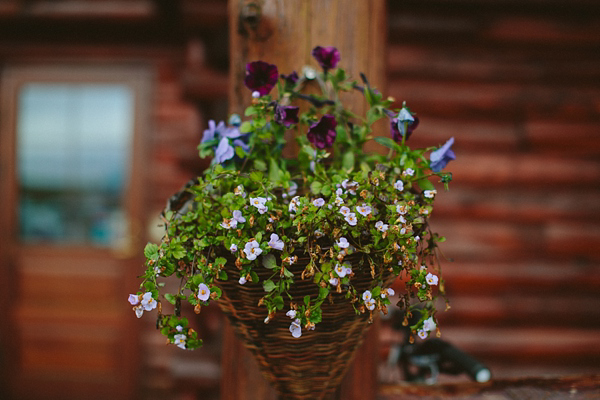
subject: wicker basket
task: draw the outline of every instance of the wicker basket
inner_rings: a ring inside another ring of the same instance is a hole
[[[365,331],[369,327],[368,314],[356,315],[353,307],[343,294],[332,293],[333,304],[327,301],[322,304],[322,320],[313,331],[303,330],[301,338],[293,338],[289,330],[291,319],[285,316],[285,310],[278,312],[275,318],[266,325],[263,321],[266,316],[266,307],[258,307],[258,302],[265,294],[261,284],[248,283],[242,286],[237,281],[239,273],[232,262],[227,262],[228,281],[218,283],[223,292],[220,305],[247,348],[254,354],[263,374],[277,390],[281,399],[331,399],[341,382],[357,348],[362,342]],[[294,266],[295,283],[289,290],[295,302],[300,303],[306,294],[316,297],[317,287],[310,279],[301,280],[300,275],[308,263],[308,258],[300,255],[298,261]],[[361,293],[370,287],[372,280],[368,264],[358,267],[363,254],[353,254],[345,259],[352,263],[355,275],[352,280],[354,287]],[[255,269],[262,282],[272,275],[273,271],[260,267]],[[390,284],[394,277],[390,272],[384,276],[385,284]]]

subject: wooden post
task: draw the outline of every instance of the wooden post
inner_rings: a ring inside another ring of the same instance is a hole
[[[385,75],[384,53],[386,38],[386,4],[384,0],[229,0],[230,42],[230,83],[229,96],[230,112],[242,115],[251,100],[251,93],[244,85],[245,67],[248,62],[261,60],[277,65],[280,73],[288,74],[295,70],[300,74],[303,66],[307,65],[318,69],[318,65],[311,55],[311,50],[318,45],[337,47],[342,55],[340,65],[352,76],[359,80],[359,73],[364,71],[373,86],[383,88]],[[250,354],[233,334],[232,328],[228,326],[225,333],[222,369],[221,400],[274,400],[277,396],[258,371],[258,367]],[[376,386],[377,330],[372,328],[368,333],[364,345],[358,350],[356,358],[359,362],[349,370],[338,396],[346,400],[365,400],[376,399]],[[344,103],[358,113],[366,111],[364,101],[359,95],[353,97]]]

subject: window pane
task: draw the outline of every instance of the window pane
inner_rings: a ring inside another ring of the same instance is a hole
[[[19,209],[20,231],[21,240],[27,242],[45,242],[67,244],[90,244],[100,246],[110,246],[122,229],[123,219],[123,196],[129,173],[129,158],[133,128],[133,93],[127,86],[114,84],[58,84],[33,83],[22,86],[18,95],[17,138],[18,175],[20,187]]]

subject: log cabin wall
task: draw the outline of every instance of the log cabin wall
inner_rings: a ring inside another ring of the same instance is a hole
[[[600,242],[600,25],[600,6],[590,0],[557,1],[477,0],[389,1],[387,73],[388,86],[381,91],[409,104],[422,120],[411,141],[415,145],[438,145],[454,135],[457,160],[448,165],[456,177],[449,192],[439,191],[434,226],[449,239],[441,249],[456,262],[443,264],[452,309],[440,316],[443,337],[492,365],[497,375],[599,371],[600,345],[600,269],[597,249]],[[15,63],[50,63],[61,61],[108,64],[142,63],[150,67],[154,75],[150,115],[151,129],[144,137],[149,161],[141,177],[146,183],[143,229],[149,241],[155,216],[170,195],[204,166],[196,160],[195,147],[209,118],[225,119],[227,86],[227,9],[225,0],[11,1],[0,2],[0,69]],[[142,343],[136,353],[135,392],[143,399],[202,398],[218,398],[220,323],[216,310],[208,308],[199,316],[207,323],[203,336],[211,344],[195,354],[165,346],[162,337],[154,332],[151,316],[136,321],[129,340]],[[27,284],[11,267],[7,249],[0,245],[0,299],[5,310],[27,300],[15,295],[15,288]],[[5,399],[6,378],[17,366],[20,349],[4,343],[20,343],[17,334],[3,323],[0,329],[2,385],[0,393]],[[18,398],[50,398],[45,386],[30,378],[27,393],[12,393]],[[389,346],[399,335],[384,324],[381,341]],[[62,344],[82,339],[66,336],[46,345],[60,351]],[[56,309],[54,322],[59,328],[70,309]],[[74,371],[78,366],[76,355],[60,360]],[[41,374],[51,375],[52,363],[43,358]],[[90,387],[75,381],[72,386],[84,391]],[[124,339],[111,336],[104,344]],[[122,296],[125,311],[131,313]],[[138,283],[133,279],[128,291]]]
[[[598,253],[600,240],[600,4],[587,0],[564,1],[407,0],[389,3],[388,93],[400,101],[404,99],[420,118],[420,126],[410,140],[416,145],[439,145],[454,135],[457,160],[447,166],[455,175],[449,192],[438,191],[432,224],[448,239],[441,249],[455,263],[442,263],[451,310],[439,314],[443,338],[491,364],[497,376],[549,373],[599,372],[600,361],[600,260]],[[398,338],[389,330],[383,333],[389,342]]]

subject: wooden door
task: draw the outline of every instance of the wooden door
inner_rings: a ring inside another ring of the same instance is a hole
[[[126,301],[128,288],[135,287],[132,280],[141,260],[133,258],[140,246],[143,187],[143,133],[147,132],[145,112],[148,108],[150,73],[145,67],[132,67],[65,65],[32,65],[7,67],[2,76],[1,174],[1,217],[0,258],[4,312],[0,340],[9,397],[17,399],[129,399],[133,397],[137,372],[135,318]]]

